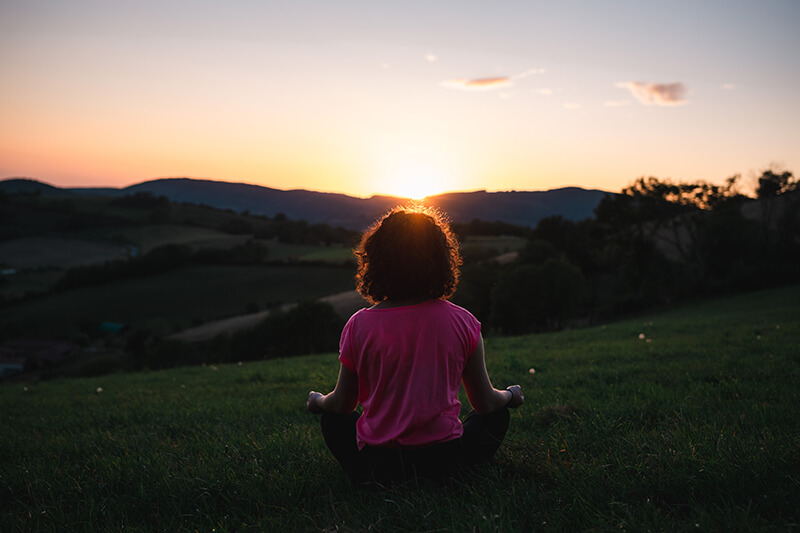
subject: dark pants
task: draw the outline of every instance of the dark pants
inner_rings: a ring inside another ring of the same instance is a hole
[[[367,446],[359,451],[356,440],[356,422],[361,414],[355,412],[345,415],[323,412],[321,419],[322,432],[326,444],[351,479],[357,483],[376,481],[380,483],[397,483],[423,478],[437,479],[449,475],[462,468],[487,462],[496,452],[504,437],[509,425],[509,412],[507,407],[490,413],[480,414],[473,410],[463,420],[463,434],[460,438],[426,447],[412,448],[387,448]]]

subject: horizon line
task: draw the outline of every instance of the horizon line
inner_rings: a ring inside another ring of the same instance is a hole
[[[0,182],[16,180],[22,180],[40,183],[60,190],[81,189],[109,189],[122,190],[139,185],[162,180],[187,180],[252,186],[284,192],[290,192],[301,191],[324,194],[333,194],[362,199],[382,198],[395,198],[404,200],[421,202],[427,199],[451,194],[496,193],[506,193],[547,192],[566,189],[573,189],[594,190],[609,193],[614,192],[603,189],[589,188],[578,185],[567,185],[546,189],[472,189],[443,191],[420,198],[415,198],[386,193],[376,192],[368,196],[362,196],[340,191],[299,188],[283,189],[267,185],[241,181],[233,181],[216,178],[181,176],[162,176],[135,182],[122,186],[102,185],[96,186],[74,185],[56,185],[38,178],[27,176],[9,176],[0,178]]]

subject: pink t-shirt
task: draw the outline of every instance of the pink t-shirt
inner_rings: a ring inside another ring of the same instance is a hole
[[[340,344],[340,362],[358,376],[358,400],[364,410],[357,423],[357,438],[359,449],[366,445],[388,447],[420,447],[459,438],[463,431],[459,420],[460,404],[457,396],[467,358],[476,350],[480,337],[480,322],[465,309],[443,300],[430,300],[417,305],[380,309],[362,309],[353,315],[343,329]]]

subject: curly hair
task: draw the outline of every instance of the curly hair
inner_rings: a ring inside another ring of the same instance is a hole
[[[378,220],[363,233],[360,243],[354,252],[359,262],[356,278],[358,292],[373,304],[389,299],[423,298],[438,299],[447,299],[455,292],[460,274],[461,259],[457,238],[451,230],[445,214],[435,209],[419,205],[395,208]]]

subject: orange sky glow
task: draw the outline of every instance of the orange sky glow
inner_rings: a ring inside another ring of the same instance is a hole
[[[680,1],[662,5],[588,2],[507,4],[410,2],[400,7],[361,1],[327,3],[266,1],[235,3],[142,1],[128,5],[88,0],[59,4],[37,0],[0,3],[0,179],[25,176],[68,187],[125,186],[160,177],[192,177],[251,183],[282,189],[311,189],[367,197],[377,193],[417,197],[453,190],[538,190],[574,186],[616,191],[641,176],[720,183],[735,173],[750,179],[770,164],[800,173],[800,65],[794,56],[800,48],[800,3],[777,1]]]

